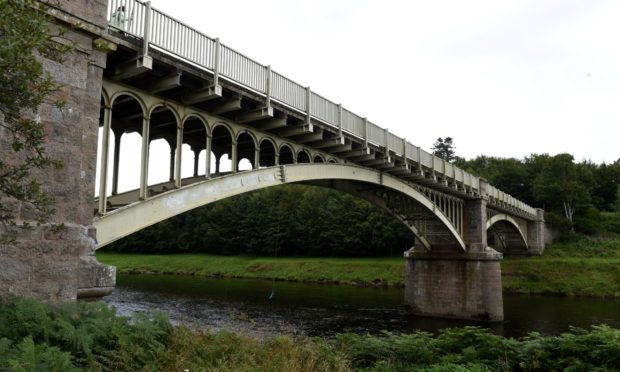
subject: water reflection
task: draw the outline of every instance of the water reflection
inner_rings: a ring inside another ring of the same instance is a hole
[[[102,301],[116,307],[120,315],[157,310],[166,311],[174,323],[185,323],[205,329],[234,331],[261,337],[280,333],[330,337],[339,332],[378,333],[384,330],[397,333],[411,332],[415,330],[435,332],[441,328],[480,324],[470,322],[410,316],[403,308],[403,288],[374,288],[238,279],[216,279],[186,276],[143,275],[119,275],[117,289]],[[548,335],[567,331],[569,324],[586,328],[593,324],[605,323],[620,328],[620,301],[583,298],[570,298],[512,295],[503,296],[506,322],[488,325],[495,333],[511,337],[520,337],[534,330]]]

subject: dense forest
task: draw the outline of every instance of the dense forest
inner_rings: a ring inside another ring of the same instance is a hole
[[[233,197],[186,213],[141,231],[113,244],[107,249],[128,252],[200,252],[228,255],[240,254],[282,256],[376,256],[399,255],[413,245],[413,235],[404,225],[386,212],[365,201],[337,191],[318,187],[298,185],[285,185]],[[545,209],[547,223],[565,234],[578,233],[592,235],[611,232],[620,234],[620,213],[613,214],[614,218],[601,218],[602,213],[620,212],[620,160],[610,164],[596,164],[586,161],[576,162],[571,154],[548,155],[532,155],[523,159],[480,156],[470,161],[451,156],[452,162],[476,175],[486,178],[491,184],[533,206]]]

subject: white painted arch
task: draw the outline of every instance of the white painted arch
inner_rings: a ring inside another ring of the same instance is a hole
[[[273,186],[289,183],[300,183],[317,180],[347,180],[380,185],[411,197],[435,215],[447,228],[464,252],[465,243],[447,217],[433,203],[417,190],[399,179],[375,170],[352,165],[334,164],[292,164],[284,166],[277,166],[233,174],[199,182],[160,194],[139,202],[133,203],[108,213],[95,219],[94,224],[97,230],[98,248],[152,225],[192,209],[236,195]]]
[[[514,226],[514,227],[521,237],[525,245],[525,246],[529,251],[529,246],[523,232],[518,223],[514,218],[506,214],[497,214],[488,219],[487,218],[486,228],[487,230],[491,228],[494,224],[501,221],[505,221]]]

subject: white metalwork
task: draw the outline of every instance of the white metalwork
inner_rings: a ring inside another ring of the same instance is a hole
[[[143,54],[152,47],[187,61],[214,74],[215,86],[218,78],[222,77],[298,111],[305,114],[310,113],[310,119],[316,119],[334,128],[345,132],[376,146],[387,147],[388,151],[398,156],[402,155],[417,168],[423,167],[439,173],[440,177],[454,181],[466,190],[479,191],[479,178],[449,164],[438,163],[431,154],[409,143],[406,143],[404,155],[402,143],[403,139],[390,132],[385,133],[384,129],[343,108],[342,113],[342,123],[338,122],[339,106],[333,102],[313,92],[308,96],[309,89],[278,73],[212,38],[150,6],[150,2],[145,2],[138,0],[108,0],[108,19],[110,28],[143,39],[145,44]],[[494,193],[491,204],[510,208],[535,216],[535,209],[490,186]]]

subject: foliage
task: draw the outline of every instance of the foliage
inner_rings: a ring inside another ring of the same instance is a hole
[[[505,292],[536,294],[568,295],[589,296],[613,298],[620,298],[620,238],[614,238],[592,237],[579,234],[571,234],[566,236],[561,241],[547,246],[543,255],[539,257],[519,258],[505,258],[502,262],[502,284]]]
[[[0,370],[84,370],[121,369],[132,370],[151,362],[167,345],[172,335],[172,328],[166,317],[160,314],[150,318],[140,314],[131,319],[116,316],[115,311],[102,304],[94,303],[67,304],[55,306],[45,305],[33,300],[14,298],[5,303],[0,303]]]
[[[35,371],[113,370],[118,371],[153,370],[282,371],[347,371],[351,370],[380,371],[485,371],[616,370],[620,368],[620,330],[604,326],[594,326],[588,331],[574,327],[559,336],[550,336],[533,333],[521,339],[506,338],[492,334],[486,329],[471,327],[444,329],[436,336],[423,332],[399,335],[388,333],[376,336],[347,333],[338,335],[334,340],[315,338],[281,336],[260,340],[228,332],[215,333],[191,330],[184,326],[173,328],[167,319],[158,314],[152,318],[142,315],[131,319],[117,316],[103,304],[85,303],[59,305],[44,305],[35,301],[14,298],[0,305],[0,370]]]
[[[455,150],[456,148],[451,137],[442,138],[440,136],[433,145],[432,150],[433,155],[437,156],[449,162],[455,161]]]
[[[394,217],[365,201],[340,192],[318,187],[295,185],[285,185],[244,194],[193,210],[136,233],[110,246],[111,250],[126,252],[145,252],[150,253],[173,252],[198,252],[228,255],[240,254],[276,256],[364,256],[399,255],[413,244],[413,236],[409,229]]]
[[[474,327],[468,327],[442,330],[437,337],[421,332],[399,336],[387,333],[382,336],[365,336],[348,333],[337,336],[337,346],[350,360],[353,367],[360,370],[375,371],[402,371],[409,370],[438,371],[528,371],[575,370],[583,371],[596,369],[603,370],[614,370],[620,367],[620,331],[606,326],[594,326],[590,332],[577,328],[571,328],[570,331],[559,336],[545,336],[535,333],[519,340],[506,338],[490,334],[488,330]]]
[[[472,173],[485,178],[493,185],[530,205],[544,208],[546,213],[545,219],[549,225],[566,232],[575,231],[593,235],[606,232],[601,223],[601,212],[613,211],[620,199],[617,191],[620,184],[620,160],[610,164],[595,164],[589,161],[575,162],[571,154],[560,154],[553,156],[546,154],[534,154],[524,159],[504,158],[481,156],[471,160],[458,160],[457,165]]]
[[[52,199],[44,191],[40,182],[33,177],[33,171],[53,166],[57,167],[61,164],[47,155],[44,143],[44,126],[37,117],[36,113],[39,107],[49,95],[60,87],[52,79],[50,72],[45,71],[41,59],[60,62],[65,54],[73,48],[70,44],[58,42],[61,34],[50,29],[48,16],[44,12],[46,5],[34,0],[0,0],[0,40],[0,87],[0,132],[3,142],[13,150],[15,156],[9,156],[12,160],[0,158],[0,223],[14,225],[14,208],[6,204],[7,197],[27,203],[34,207],[39,222],[45,221],[53,214]]]
[[[574,227],[574,218],[577,208],[584,208],[591,205],[591,198],[590,191],[593,181],[591,172],[583,164],[575,165],[573,161],[573,156],[569,154],[561,154],[548,159],[543,167],[540,174],[533,180],[533,191],[536,199],[539,203],[543,203],[552,210],[561,210],[564,216],[569,222],[572,232]]]

